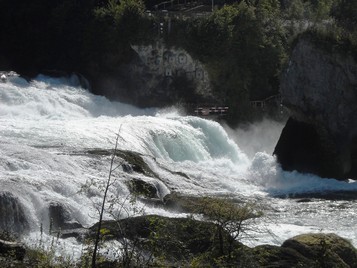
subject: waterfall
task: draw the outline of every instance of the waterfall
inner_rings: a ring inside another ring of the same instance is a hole
[[[293,199],[280,198],[329,191],[357,191],[357,183],[324,179],[308,174],[283,171],[272,155],[255,148],[254,152],[250,150],[248,156],[238,144],[253,144],[259,137],[238,131],[227,132],[219,123],[196,117],[182,115],[174,110],[142,109],[118,102],[113,102],[102,96],[97,96],[80,87],[76,78],[54,78],[39,76],[30,82],[16,76],[0,84],[0,228],[23,233],[39,231],[41,225],[48,229],[51,219],[56,219],[56,227],[90,226],[98,220],[97,209],[101,203],[103,192],[102,188],[108,176],[110,160],[110,152],[114,147],[116,135],[119,135],[118,147],[121,152],[132,152],[142,162],[149,171],[143,173],[137,172],[128,159],[125,167],[117,169],[109,193],[117,203],[126,207],[126,216],[136,214],[127,200],[131,193],[127,183],[135,179],[154,185],[160,199],[172,191],[190,195],[229,195],[237,198],[264,204],[267,209],[267,216],[280,224],[270,224],[269,229],[280,234],[282,240],[292,235],[307,231],[330,230],[349,237],[356,243],[357,233],[345,227],[357,222],[356,216],[341,218],[337,208],[332,209],[327,201],[319,201],[318,208],[313,203],[299,204]],[[138,200],[137,205],[143,207],[146,214],[157,214],[174,217],[183,216],[178,212],[172,211]],[[346,200],[343,208],[345,214],[353,213],[356,205]],[[259,238],[255,243],[278,243],[267,234]],[[106,212],[105,219],[112,218],[111,213]]]

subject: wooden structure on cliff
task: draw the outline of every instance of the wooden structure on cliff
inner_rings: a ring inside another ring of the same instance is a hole
[[[223,117],[227,115],[229,110],[228,106],[209,103],[181,103],[182,107],[184,107],[188,115],[199,116],[197,117],[214,118]]]
[[[230,107],[224,106],[213,106],[209,107],[201,106],[202,107],[198,107],[194,110],[194,114],[197,116],[213,116],[211,115],[223,116],[227,115],[229,108]]]
[[[281,103],[281,95],[279,94],[275,94],[277,95],[273,95],[266,98],[265,99],[255,100],[250,101],[250,103],[251,107],[259,109],[264,110],[268,107],[279,107]]]

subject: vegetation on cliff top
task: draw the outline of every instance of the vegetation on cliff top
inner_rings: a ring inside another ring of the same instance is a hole
[[[146,15],[145,9],[154,9],[161,1],[124,0],[56,1],[36,0],[25,3],[19,0],[6,0],[0,11],[0,23],[7,26],[0,29],[1,39],[0,68],[33,74],[45,70],[54,70],[77,71],[90,76],[99,73],[115,73],[120,65],[131,61],[134,55],[130,45],[148,43],[163,37],[166,44],[184,48],[196,58],[203,62],[208,69],[217,102],[223,103],[230,106],[230,116],[233,121],[243,121],[249,119],[253,114],[249,101],[266,98],[279,92],[280,73],[288,56],[292,41],[297,34],[308,28],[324,32],[334,33],[334,39],[326,39],[328,43],[335,41],[350,40],[351,44],[356,44],[356,0],[349,1],[345,0],[334,1],[330,0],[275,0],[215,1],[215,11],[204,16],[182,16],[172,17],[171,31],[164,31],[162,35],[158,31],[159,17]]]

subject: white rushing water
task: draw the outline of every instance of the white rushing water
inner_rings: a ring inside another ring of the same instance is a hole
[[[217,195],[228,194],[264,205],[264,216],[259,221],[257,227],[258,232],[244,242],[251,246],[266,243],[279,245],[287,238],[306,232],[334,232],[349,239],[357,246],[357,232],[354,228],[357,222],[355,201],[343,200],[336,201],[313,199],[302,202],[296,199],[282,197],[312,192],[335,191],[357,191],[357,182],[348,183],[330,179],[322,179],[313,175],[282,171],[271,153],[281,129],[280,125],[266,121],[249,129],[228,132],[218,123],[191,116],[183,116],[174,111],[162,111],[153,109],[141,110],[126,104],[110,101],[103,97],[94,95],[79,86],[76,78],[66,79],[56,79],[40,76],[30,82],[15,76],[6,83],[0,83],[0,192],[9,192],[19,200],[25,212],[31,231],[37,233],[41,225],[49,227],[48,207],[52,203],[60,203],[70,212],[73,219],[85,226],[93,225],[98,219],[96,208],[101,201],[103,192],[101,186],[108,177],[110,158],[86,154],[90,148],[113,149],[118,130],[120,134],[119,149],[140,152],[148,164],[162,180],[155,182],[162,196],[172,191],[195,195],[210,194]],[[115,181],[110,190],[110,196],[118,197],[121,203],[125,203],[126,215],[136,214],[128,199],[129,192],[124,182],[134,175],[150,182],[152,178],[137,174],[131,175],[119,169],[115,174]],[[143,207],[146,214],[157,214],[175,217],[181,214],[156,207],[139,203],[135,206]],[[255,146],[262,143],[260,132],[264,134],[269,146]],[[240,142],[247,152],[240,151]],[[272,132],[272,126],[279,130]],[[34,238],[32,232],[28,239]],[[262,148],[269,150],[263,153]]]

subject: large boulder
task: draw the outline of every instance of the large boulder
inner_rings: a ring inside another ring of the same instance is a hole
[[[77,220],[73,218],[72,214],[69,208],[68,208],[62,204],[55,202],[51,202],[49,205],[48,209],[49,213],[49,217],[51,224],[51,231],[55,232],[61,229],[72,229],[81,228],[82,226]]]
[[[315,234],[305,234],[296,236],[287,240],[283,243],[282,248],[286,248],[293,249],[310,260],[314,260],[315,264],[315,267],[357,267],[357,250],[353,247],[351,243],[345,239],[340,237],[335,234],[326,234],[319,233]]]
[[[23,207],[19,199],[11,193],[7,192],[0,192],[0,231],[4,231],[13,233],[17,234],[21,234],[29,230],[29,223]]]
[[[335,234],[328,234],[318,233],[316,234],[302,234],[289,239],[284,242],[281,247],[269,245],[261,245],[251,249],[253,258],[257,261],[258,265],[257,267],[269,267],[282,268],[303,267],[320,268],[324,267],[335,268],[345,268],[357,267],[357,250],[345,239],[340,237]]]
[[[289,63],[281,78],[281,86],[282,102],[290,111],[295,121],[289,121],[282,138],[278,142],[275,152],[283,168],[288,170],[295,169],[302,172],[311,172],[324,177],[330,177],[344,179],[357,176],[357,115],[356,111],[357,97],[357,62],[350,54],[342,49],[336,49],[337,45],[331,41],[310,33],[300,37],[293,48]],[[295,148],[298,148],[297,156],[293,156]],[[286,150],[280,147],[289,146]],[[294,161],[285,157],[295,158]],[[299,148],[300,143],[303,147]]]
[[[327,135],[323,136],[324,132],[322,131],[319,133],[317,128],[313,124],[299,121],[290,117],[283,129],[278,142],[275,148],[274,153],[277,157],[278,162],[282,165],[283,169],[290,171],[297,170],[300,172],[317,174],[322,177],[328,177],[339,178],[343,172],[340,154],[336,150],[336,144]]]

